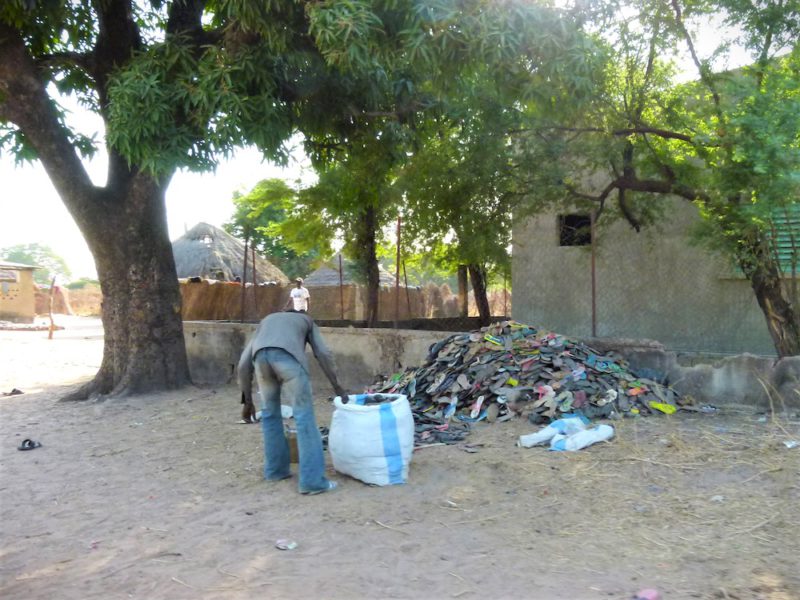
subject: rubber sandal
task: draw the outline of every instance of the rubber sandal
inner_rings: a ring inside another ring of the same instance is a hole
[[[30,439],[24,439],[20,444],[17,449],[21,451],[26,451],[41,447],[41,443]]]
[[[301,492],[301,494],[306,495],[316,495],[335,490],[338,486],[338,483],[334,481],[328,481],[327,487],[316,490],[313,490]]]

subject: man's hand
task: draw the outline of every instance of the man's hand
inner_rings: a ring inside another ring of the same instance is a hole
[[[242,396],[242,419],[247,423],[254,423],[258,422],[256,415],[256,410],[252,400],[252,396],[248,396],[243,393]]]

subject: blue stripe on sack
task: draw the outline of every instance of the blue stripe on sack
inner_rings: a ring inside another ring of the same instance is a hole
[[[354,396],[354,404],[357,405],[365,405],[366,401],[369,396],[369,394],[359,394]]]
[[[380,406],[381,429],[384,451],[384,455],[387,461],[388,475],[390,484],[403,484],[402,474],[403,470],[403,464],[397,428],[397,421],[392,407],[392,403],[385,403]]]

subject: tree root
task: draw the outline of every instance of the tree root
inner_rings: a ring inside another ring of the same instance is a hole
[[[96,392],[99,387],[95,380],[92,380],[74,390],[59,398],[59,402],[86,401]]]
[[[88,400],[97,394],[106,395],[113,392],[110,385],[111,379],[104,371],[101,367],[95,378],[63,396],[59,400],[60,402],[83,401]]]

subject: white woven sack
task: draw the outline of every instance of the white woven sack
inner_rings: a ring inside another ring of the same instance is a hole
[[[379,404],[362,404],[367,395],[350,395],[346,404],[339,396],[334,399],[335,410],[332,417],[328,445],[334,467],[338,472],[349,475],[366,483],[380,486],[406,483],[414,442],[414,421],[406,395],[392,394],[381,394],[395,399]]]

